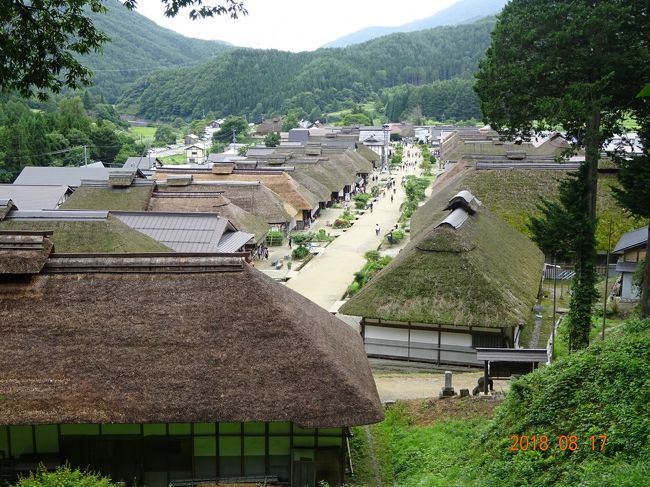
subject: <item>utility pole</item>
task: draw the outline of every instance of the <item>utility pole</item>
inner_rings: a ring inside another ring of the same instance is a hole
[[[84,145],[84,166],[87,166],[87,147],[88,146]]]

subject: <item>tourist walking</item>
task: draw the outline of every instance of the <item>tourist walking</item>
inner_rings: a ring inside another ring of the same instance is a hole
[[[379,236],[380,232],[380,227],[378,223],[375,226],[375,232],[376,236]]]
[[[292,236],[290,235],[288,239],[288,244],[290,250],[292,247]]]

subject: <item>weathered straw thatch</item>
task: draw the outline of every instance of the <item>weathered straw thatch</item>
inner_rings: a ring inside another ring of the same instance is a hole
[[[79,256],[51,255],[42,273],[34,276],[29,283],[0,283],[0,424],[89,423],[118,423],[291,421],[304,427],[337,427],[378,422],[384,416],[359,334],[310,301],[243,263],[240,258],[173,254],[166,256]]]
[[[16,205],[14,203],[11,199],[2,199],[4,200],[0,200],[0,221],[2,221],[12,210],[17,209]]]
[[[354,150],[348,149],[344,153],[353,163],[356,169],[357,173],[368,173],[372,172],[373,166],[371,162],[360,154]]]
[[[331,193],[338,193],[343,190],[345,186],[354,184],[356,178],[356,174],[349,167],[339,163],[339,157],[335,155],[332,159],[332,157],[319,158],[317,163],[297,161],[294,163],[296,170],[303,172],[329,189]]]
[[[363,144],[359,144],[356,150],[358,154],[365,158],[367,160],[371,162],[375,161],[375,162],[380,160],[381,158],[378,154],[364,145]]]
[[[270,226],[261,218],[245,210],[234,204],[221,193],[213,192],[154,192],[149,203],[148,211],[167,212],[203,212],[216,213],[230,221],[241,231],[254,234],[256,243],[266,236]]]
[[[14,275],[38,273],[43,267],[54,247],[52,241],[48,238],[50,234],[47,232],[8,232],[0,231],[0,275],[5,274],[10,274]]]
[[[216,192],[221,193],[233,203],[244,210],[261,218],[270,225],[290,223],[298,212],[295,208],[284,202],[280,196],[258,182],[240,181],[213,181],[211,182],[194,183],[181,187],[174,187],[158,184],[158,192]]]
[[[153,185],[144,186],[116,187],[108,187],[85,186],[81,185],[61,206],[61,209],[98,210],[125,211],[145,211],[153,190]]]
[[[309,175],[305,172],[300,170],[296,170],[291,173],[292,178],[306,188],[318,198],[320,202],[324,202],[326,203],[330,201],[332,197],[330,189],[322,183]]]
[[[42,221],[6,220],[0,223],[0,230],[22,231],[53,232],[51,239],[54,243],[58,252],[88,253],[105,252],[172,252],[166,246],[143,234],[129,227],[111,215],[104,221]]]
[[[287,203],[297,210],[311,210],[318,207],[319,198],[303,186],[293,179],[290,175],[283,171],[271,174],[259,171],[259,172],[238,173],[229,175],[215,174],[194,174],[195,181],[258,181],[265,186],[278,195]]]
[[[464,326],[512,327],[526,321],[537,296],[543,264],[543,255],[532,242],[482,206],[457,228],[447,225],[436,226],[448,213],[443,211],[432,212],[428,203],[417,211],[426,212],[423,218],[430,224],[415,235],[407,247],[384,269],[342,307],[341,312],[352,315],[398,321]]]

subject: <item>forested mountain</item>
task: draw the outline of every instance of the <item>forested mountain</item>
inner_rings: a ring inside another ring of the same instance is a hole
[[[217,41],[210,41],[187,38],[171,30],[159,26],[136,11],[130,11],[116,0],[105,0],[104,4],[109,11],[104,14],[88,13],[94,24],[111,38],[111,42],[104,44],[103,53],[95,53],[83,57],[83,62],[95,72],[94,85],[90,90],[93,94],[102,94],[108,102],[116,101],[126,85],[144,74],[161,68],[185,66],[206,61],[232,48],[229,44]]]
[[[470,24],[452,27],[443,27],[406,34],[400,33],[372,40],[362,44],[340,49],[322,49],[312,52],[293,53],[271,50],[235,49],[206,63],[186,68],[160,71],[144,76],[128,89],[119,104],[122,110],[150,119],[170,119],[176,117],[200,117],[202,113],[212,111],[218,115],[243,114],[252,117],[282,113],[295,109],[307,115],[335,111],[353,104],[376,99],[382,89],[402,85],[422,85],[444,80],[471,78],[490,41],[490,34],[495,20],[490,18]]]
[[[378,37],[400,32],[412,32],[444,25],[455,25],[470,22],[486,16],[497,14],[507,2],[507,0],[459,0],[459,1],[429,17],[399,26],[392,27],[384,26],[368,27],[325,44],[323,47],[343,47],[367,41]]]

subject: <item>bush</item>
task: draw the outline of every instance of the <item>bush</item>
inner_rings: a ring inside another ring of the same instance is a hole
[[[355,196],[354,194],[353,199],[355,203],[355,207],[358,209],[364,209],[366,206],[368,201],[371,197],[371,195],[367,193],[361,193],[356,195]]]
[[[342,219],[336,219],[333,224],[333,228],[337,229],[348,228],[352,225],[351,224],[348,220]]]
[[[305,233],[300,233],[292,234],[292,242],[298,246],[307,246],[316,238],[316,234],[312,232],[307,232]]]
[[[21,478],[13,487],[112,487],[117,486],[107,477],[103,477],[99,474],[88,471],[81,471],[77,469],[72,470],[68,464],[53,471],[48,471],[44,469],[39,469],[36,473],[31,472],[29,476]]]
[[[371,188],[371,196],[374,198],[376,198],[379,194],[381,190],[381,188],[377,185],[376,185]]]
[[[340,219],[350,222],[355,220],[355,216],[351,213],[349,209],[346,209],[342,215],[341,214]]]
[[[272,231],[267,234],[266,240],[266,244],[269,246],[278,246],[282,245],[284,236],[281,232],[277,231]]]
[[[317,236],[315,238],[316,241],[321,241],[321,242],[330,240],[330,236],[329,235],[325,229],[321,228],[318,232]]]
[[[306,247],[301,245],[296,248],[292,251],[292,258],[297,260],[304,259],[308,254],[309,256],[309,249]]]

